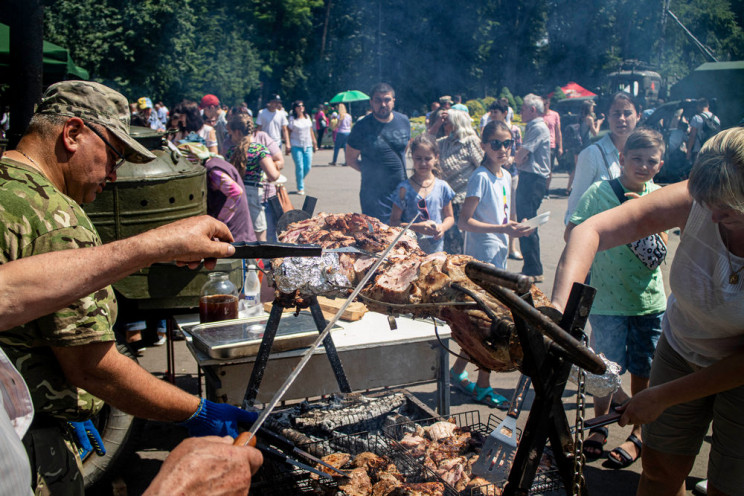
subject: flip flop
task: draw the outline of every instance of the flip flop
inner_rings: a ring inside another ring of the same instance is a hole
[[[468,372],[464,370],[459,375],[455,375],[454,369],[450,369],[450,374],[451,382],[456,388],[465,393],[469,395],[473,395],[476,385],[472,382],[468,380]]]
[[[627,440],[635,445],[639,451],[635,458],[630,455],[627,451],[620,447],[614,448],[607,456],[607,463],[610,468],[621,469],[626,468],[635,462],[639,458],[641,457],[642,451],[642,442],[638,437],[631,433]],[[613,452],[621,458],[619,460],[611,456]]]
[[[591,440],[585,440],[583,443],[583,452],[586,459],[592,461],[599,459],[604,454],[604,446],[607,442],[608,430],[605,426],[590,428],[590,434],[599,434],[603,436],[603,441]],[[594,451],[587,451],[587,448],[589,448]]]
[[[492,387],[481,388],[476,385],[474,389],[474,400],[490,407],[495,407],[506,411],[509,407],[509,400],[493,391]]]

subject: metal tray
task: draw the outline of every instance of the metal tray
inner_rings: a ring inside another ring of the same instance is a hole
[[[268,316],[230,320],[197,325],[192,328],[190,333],[193,337],[194,346],[211,357],[217,359],[237,358],[256,355],[260,346],[268,320]],[[272,353],[281,352],[306,347],[313,343],[319,334],[311,314],[305,310],[296,316],[292,314],[283,314],[279,324],[272,348]],[[342,329],[339,325],[332,329]]]

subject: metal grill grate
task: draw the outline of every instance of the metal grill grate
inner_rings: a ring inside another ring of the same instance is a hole
[[[485,438],[502,420],[497,416],[490,414],[487,424],[482,424],[479,411],[470,411],[453,414],[448,417],[435,417],[414,422],[424,428],[437,422],[453,419],[458,427],[468,429],[475,435],[479,435]],[[563,494],[563,486],[557,469],[551,469],[546,471],[539,471],[535,478],[529,494],[534,495],[550,496]],[[407,425],[403,424],[385,427],[382,432],[391,442],[391,449],[397,452],[398,457],[407,459],[407,463],[427,468],[423,466],[424,457],[415,458],[410,455],[411,451],[407,449],[398,442],[406,432],[412,432],[414,421]],[[501,494],[501,488],[506,480],[497,485],[491,484],[483,485],[461,493],[432,472],[427,470],[428,472],[445,485],[448,494],[469,494],[473,496]],[[518,435],[521,436],[521,430],[518,430]]]

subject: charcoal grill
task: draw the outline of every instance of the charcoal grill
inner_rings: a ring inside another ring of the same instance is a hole
[[[351,418],[343,423],[344,427],[333,432],[319,432],[303,431],[301,436],[292,439],[302,449],[318,457],[341,451],[349,453],[353,456],[366,451],[370,451],[388,457],[406,477],[408,482],[426,482],[437,481],[437,477],[419,464],[399,455],[388,439],[381,435],[370,432],[382,432],[384,418],[372,418],[356,423]],[[284,465],[276,464],[267,459],[251,484],[251,495],[267,496],[271,495],[334,494],[338,489],[338,481],[312,480],[308,472]],[[295,417],[299,410],[316,409],[339,409],[352,405],[358,401],[355,395],[333,395],[323,399],[274,412],[265,426],[275,432],[289,434],[281,429],[285,424],[283,420]],[[375,393],[365,396],[372,399],[382,398],[397,394],[404,395],[404,403],[391,414],[396,416],[402,415],[408,420],[400,424],[433,418],[435,413],[404,388]],[[447,496],[457,496],[457,492],[449,492]]]

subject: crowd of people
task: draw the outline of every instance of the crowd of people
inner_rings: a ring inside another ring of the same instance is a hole
[[[254,120],[246,104],[227,109],[210,93],[197,102],[183,100],[170,109],[143,96],[130,106],[122,95],[98,83],[67,81],[49,87],[20,143],[1,157],[0,201],[6,236],[0,240],[0,289],[6,297],[0,305],[0,438],[8,450],[0,450],[0,494],[27,494],[47,488],[54,494],[83,494],[75,427],[97,413],[104,401],[138,417],[183,423],[194,436],[236,436],[238,422],[252,422],[255,413],[198,398],[155,378],[115,349],[113,328],[118,312],[110,283],[156,261],[177,261],[191,267],[234,250],[229,241],[275,240],[276,216],[269,200],[282,194],[284,155],[292,155],[299,194],[326,131],[334,132],[334,165],[343,149],[345,164],[361,173],[360,198],[362,212],[395,226],[410,223],[425,252],[462,253],[504,269],[508,258],[523,260],[522,272],[538,284],[544,280],[538,231],[523,221],[535,217],[546,194],[557,155],[574,153],[576,165],[565,217],[565,248],[556,275],[551,301],[562,310],[573,282],[591,281],[598,291],[591,316],[591,346],[630,372],[630,387],[593,402],[597,416],[616,408],[623,413],[619,424],[634,426],[627,440],[607,454],[608,463],[622,469],[644,456],[639,494],[678,494],[711,421],[715,426],[708,472],[708,494],[736,494],[744,484],[739,445],[744,428],[736,413],[744,398],[741,316],[744,260],[744,128],[735,128],[706,136],[707,106],[691,124],[688,148],[695,163],[688,180],[662,189],[652,181],[663,165],[665,143],[659,132],[639,127],[639,107],[628,93],[613,94],[607,113],[609,134],[589,145],[604,120],[588,104],[579,122],[587,144],[583,150],[564,149],[560,124],[544,98],[525,94],[520,112],[525,131],[511,122],[514,112],[502,99],[491,104],[477,131],[459,95],[440,97],[427,116],[427,130],[412,139],[409,118],[395,110],[395,89],[381,82],[370,91],[370,113],[353,124],[342,103],[333,112],[325,105],[310,113],[299,99],[285,112],[280,95],[273,95]],[[156,157],[129,135],[129,119],[158,131],[169,129],[169,140],[191,160],[207,168],[209,216],[187,220],[104,246],[80,205],[94,200],[122,163],[143,164]],[[223,469],[195,462],[193,453],[229,461],[237,491],[246,490],[262,459],[255,449],[230,446],[226,438],[187,440],[167,460],[147,494],[166,494],[174,478],[184,487],[204,490]],[[489,386],[489,371],[479,370],[476,382],[469,381],[465,357],[456,361],[450,372],[454,385],[487,406],[505,408],[508,401]],[[681,243],[671,267],[671,295],[666,296],[659,267],[666,255],[666,230],[682,227]],[[587,458],[603,456],[608,430],[593,428],[583,447]],[[414,172],[407,177],[406,152],[411,154]]]

